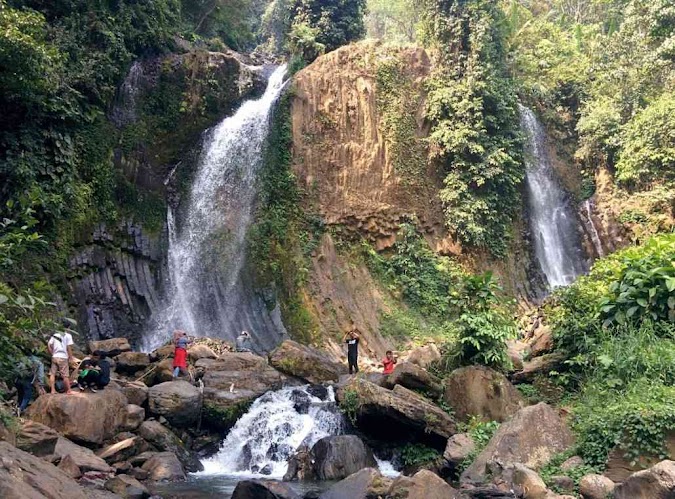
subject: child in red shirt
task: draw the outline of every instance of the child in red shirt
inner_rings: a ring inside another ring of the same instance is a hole
[[[386,355],[382,362],[383,369],[383,374],[390,374],[394,371],[394,366],[397,362],[397,359],[390,350],[386,352]]]

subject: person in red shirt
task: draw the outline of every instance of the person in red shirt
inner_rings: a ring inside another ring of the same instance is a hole
[[[394,366],[397,362],[397,359],[390,350],[386,352],[386,355],[382,362],[383,370],[383,374],[390,374],[394,371]]]

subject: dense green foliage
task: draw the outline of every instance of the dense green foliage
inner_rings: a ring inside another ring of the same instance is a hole
[[[494,2],[482,0],[460,1],[439,0],[428,2],[424,25],[426,42],[439,50],[440,58],[437,71],[428,82],[429,92],[426,116],[432,124],[430,139],[434,153],[442,163],[445,173],[445,187],[439,193],[445,207],[446,225],[463,242],[470,245],[487,248],[496,256],[503,256],[507,247],[512,219],[520,205],[519,186],[523,179],[524,171],[514,86],[507,76],[503,61],[505,57],[503,34],[498,28],[502,15]]]
[[[414,467],[420,467],[434,463],[440,460],[442,456],[436,449],[428,447],[422,444],[414,444],[408,443],[401,450],[401,460],[405,466]]]
[[[459,431],[469,434],[474,444],[474,450],[461,462],[457,472],[461,472],[470,466],[483,449],[485,448],[496,431],[499,429],[500,423],[496,421],[484,421],[476,417],[472,417],[468,423],[460,425]]]
[[[411,43],[417,40],[421,27],[421,21],[425,6],[423,2],[412,0],[368,0],[367,5],[368,12],[365,21],[368,37],[384,40],[388,42]]]

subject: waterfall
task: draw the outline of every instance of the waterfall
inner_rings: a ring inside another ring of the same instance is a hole
[[[251,475],[261,474],[273,478],[282,478],[288,467],[287,461],[302,444],[311,446],[323,437],[341,434],[343,430],[343,417],[337,408],[332,387],[309,386],[286,388],[281,390],[267,393],[256,400],[247,413],[242,416],[228,434],[217,454],[204,462],[204,474]]]
[[[130,68],[122,84],[118,90],[115,101],[110,113],[110,120],[119,128],[129,125],[136,121],[137,117],[137,101],[141,88],[141,84],[144,76],[143,71],[143,64],[139,61],[135,61]]]
[[[253,292],[248,285],[244,270],[246,259],[246,234],[252,220],[255,202],[257,173],[262,165],[265,144],[269,129],[272,110],[284,87],[285,66],[281,66],[271,75],[264,95],[258,99],[244,102],[234,115],[225,119],[207,135],[186,206],[181,207],[180,213],[168,212],[167,217],[169,234],[168,267],[170,287],[164,312],[153,318],[156,324],[144,335],[142,348],[147,352],[166,342],[173,328],[185,329],[190,335],[218,337],[233,340],[244,328],[251,333],[254,346],[257,350],[269,350],[278,344],[286,333],[281,321],[278,307],[270,311],[262,298]]]
[[[521,127],[525,131],[527,140],[525,149],[526,175],[531,229],[535,255],[550,288],[567,285],[586,270],[582,253],[575,212],[571,205],[567,196],[557,181],[546,146],[546,136],[543,128],[532,111],[524,106],[519,106],[521,119]]]
[[[605,254],[602,244],[599,232],[597,230],[592,216],[594,205],[591,197],[583,202],[581,206],[582,210],[582,221],[590,239],[596,254],[596,258],[602,258]]]

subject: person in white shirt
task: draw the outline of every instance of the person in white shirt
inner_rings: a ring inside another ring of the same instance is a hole
[[[72,335],[66,331],[60,332],[55,332],[48,341],[48,350],[51,356],[51,367],[49,373],[49,381],[50,391],[52,394],[56,393],[55,386],[55,378],[57,371],[61,373],[61,377],[64,382],[67,394],[71,394],[69,367],[69,363],[73,358],[72,350],[73,340]]]

